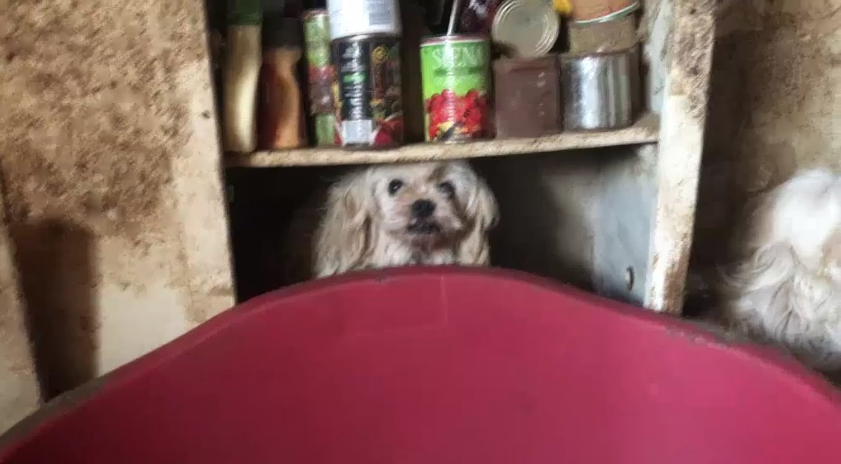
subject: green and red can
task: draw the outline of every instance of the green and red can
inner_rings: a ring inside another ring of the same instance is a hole
[[[334,104],[332,96],[332,85],[335,80],[335,72],[331,63],[329,18],[326,10],[322,9],[307,10],[302,17],[304,29],[305,50],[308,66],[308,74],[310,109],[310,115],[334,113]]]
[[[487,37],[476,35],[451,35],[422,39],[420,54],[421,61],[422,89],[424,105],[425,137],[426,141],[450,142],[467,141],[484,138],[490,136],[490,116],[491,106],[489,88],[490,43]]]
[[[312,117],[315,137],[315,142],[316,146],[330,146],[341,145],[340,128],[334,113],[327,114],[317,114]]]

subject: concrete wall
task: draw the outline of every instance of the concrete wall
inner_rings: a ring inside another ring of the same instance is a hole
[[[23,2],[0,1],[0,162],[10,237],[20,278],[19,294],[2,297],[25,307],[37,368],[46,399],[150,351],[232,305],[233,293],[221,177],[220,156],[211,87],[202,1],[144,2],[121,0],[34,0]],[[28,350],[20,349],[21,322],[4,303],[0,317],[0,344],[3,360],[17,366],[27,363]],[[0,368],[0,414],[18,408],[14,391],[5,389],[8,373]],[[0,245],[0,277],[9,275],[8,259]],[[4,341],[12,339],[18,348],[7,352]],[[20,404],[20,412],[30,408],[28,400]]]
[[[724,246],[741,217],[745,201],[755,194],[778,184],[799,169],[823,165],[841,169],[841,0],[720,0],[720,6],[700,193],[696,224],[693,267],[702,268],[728,260],[728,254]]]

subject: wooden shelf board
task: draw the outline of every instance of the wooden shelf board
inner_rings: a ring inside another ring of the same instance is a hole
[[[412,162],[474,158],[550,152],[578,149],[653,143],[657,143],[659,130],[659,118],[653,114],[647,114],[639,119],[633,126],[615,131],[599,132],[568,132],[536,138],[508,139],[498,139],[456,144],[419,143],[391,149],[369,150],[346,150],[339,148],[325,148],[319,147],[272,151],[260,151],[249,154],[227,154],[225,158],[226,167],[264,167],[307,166]]]

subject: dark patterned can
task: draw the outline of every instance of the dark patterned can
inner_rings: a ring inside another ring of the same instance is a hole
[[[399,37],[384,35],[361,35],[334,40],[331,45],[333,61],[337,76],[337,115],[340,123],[342,146],[385,147],[399,145],[403,140],[403,119],[401,93]]]

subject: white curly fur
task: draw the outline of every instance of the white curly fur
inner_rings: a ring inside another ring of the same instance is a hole
[[[430,265],[448,264],[481,266],[488,265],[490,257],[488,233],[498,220],[498,209],[495,197],[483,179],[464,161],[371,166],[348,173],[330,187],[325,198],[305,208],[293,226],[288,246],[307,252],[287,261],[291,265],[288,275],[305,274],[290,281],[324,277],[358,270],[423,264]],[[419,200],[430,201],[435,205],[434,213],[425,222],[434,225],[436,232],[427,234],[412,233],[411,226],[419,220],[412,213],[412,204]],[[398,180],[402,186],[398,191],[390,191],[390,184]]]
[[[761,197],[746,229],[746,239],[743,245],[746,254],[736,265],[724,273],[724,316],[731,325],[764,342],[775,344],[787,350],[806,364],[819,370],[832,371],[841,368],[841,177],[827,170],[813,170],[801,173]]]

